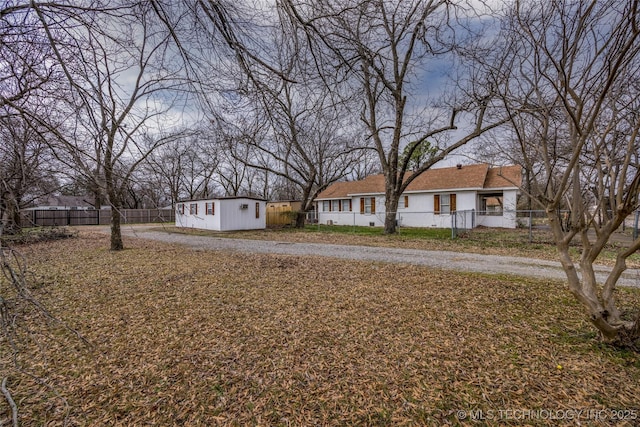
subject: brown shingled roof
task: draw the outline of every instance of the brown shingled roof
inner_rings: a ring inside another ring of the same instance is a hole
[[[489,169],[485,183],[483,188],[498,188],[520,186],[522,183],[522,170],[521,166],[515,165],[510,166],[500,166]]]
[[[521,168],[517,166],[509,166],[490,168],[488,164],[476,164],[472,165],[465,165],[460,168],[456,167],[451,167],[427,170],[418,177],[408,186],[407,190],[412,192],[460,189],[476,189],[491,188],[514,187],[513,182],[520,184],[521,180]],[[316,199],[336,199],[347,198],[352,195],[363,194],[384,194],[384,176],[380,174],[368,176],[364,180],[335,183],[319,194]]]
[[[458,169],[458,167],[451,167],[427,170],[419,176],[408,186],[407,191],[427,191],[457,189],[463,188],[468,189],[475,188],[482,189],[490,166],[486,164],[475,164],[473,165],[466,165]]]

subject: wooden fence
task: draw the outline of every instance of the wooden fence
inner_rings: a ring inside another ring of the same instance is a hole
[[[278,207],[274,208],[268,208],[266,214],[266,227],[279,227],[291,225],[295,223],[295,217],[296,213],[289,207]]]
[[[109,225],[111,218],[111,210],[107,209],[97,210],[55,210],[26,210],[21,212],[21,223],[22,227],[44,226],[64,226],[87,225]],[[172,209],[124,209],[120,211],[120,216],[122,224],[175,222],[175,211]]]

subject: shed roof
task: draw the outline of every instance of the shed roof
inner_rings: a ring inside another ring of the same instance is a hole
[[[217,197],[205,198],[195,199],[181,200],[177,203],[185,203],[203,201],[214,201],[242,199],[246,199],[266,202],[267,200],[262,198],[250,196],[225,196],[221,197]]]

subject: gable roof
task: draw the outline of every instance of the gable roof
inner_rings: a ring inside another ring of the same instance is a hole
[[[413,181],[408,187],[406,191],[410,192],[417,191],[428,191],[458,189],[464,188],[467,189],[482,189],[486,178],[489,167],[489,164],[476,164],[472,165],[467,165],[460,167],[453,167],[434,169],[430,169],[424,172]]]
[[[430,169],[424,172],[408,185],[406,192],[432,192],[442,190],[464,189],[475,190],[506,188],[517,188],[521,181],[521,167],[516,165],[491,168],[488,164],[473,164],[460,167],[451,167],[435,169]],[[319,194],[316,199],[330,199],[347,198],[354,195],[375,194],[384,194],[385,182],[382,174],[368,176],[364,180],[335,183]]]
[[[491,168],[488,171],[487,177],[484,186],[485,189],[496,188],[512,188],[520,186],[522,183],[522,168],[517,165],[512,165],[510,166],[503,166]]]

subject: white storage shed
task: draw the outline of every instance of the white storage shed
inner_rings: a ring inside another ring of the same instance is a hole
[[[220,231],[266,229],[266,200],[250,197],[223,197],[208,199],[183,201],[176,205],[176,227],[193,228]]]

